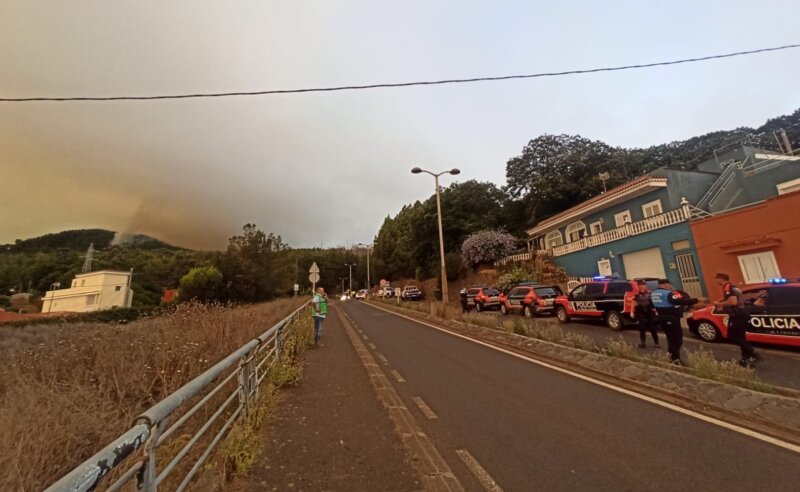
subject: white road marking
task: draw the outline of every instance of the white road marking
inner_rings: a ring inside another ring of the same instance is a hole
[[[376,352],[376,356],[383,364],[388,365],[388,361],[384,355],[378,352]]]
[[[437,419],[437,416],[427,404],[419,397],[412,397],[413,400],[418,407],[427,418],[431,420]]]
[[[398,371],[393,369],[393,370],[390,371],[394,378],[400,383],[405,383],[405,379],[402,377]]]
[[[377,347],[376,347],[374,343],[371,342],[367,344],[369,345],[371,349],[376,350]]]
[[[455,451],[459,457],[478,480],[487,492],[502,492],[503,490],[489,474],[471,454],[466,449],[460,449]]]
[[[506,354],[517,358],[576,378],[641,400],[732,431],[785,449],[800,454],[800,446],[733,424],[690,410],[623,388],[559,367],[477,340],[401,314],[396,313],[374,305],[370,304],[371,307],[387,312],[439,331]]]

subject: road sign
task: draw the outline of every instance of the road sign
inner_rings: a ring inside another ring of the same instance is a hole
[[[310,274],[319,274],[320,272],[320,270],[316,263],[317,262],[314,262],[311,267],[309,271]]]
[[[320,276],[318,272],[313,272],[309,274],[309,280],[312,284],[316,284],[320,280]]]
[[[294,284],[293,289],[295,291],[299,291],[299,284]]]

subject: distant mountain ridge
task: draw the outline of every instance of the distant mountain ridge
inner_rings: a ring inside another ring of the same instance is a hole
[[[12,244],[0,245],[0,252],[34,252],[60,249],[85,250],[93,243],[96,249],[105,249],[113,246],[118,247],[128,247],[142,249],[172,249],[177,250],[182,249],[146,235],[122,233],[103,229],[80,229],[78,230],[69,230],[27,239],[18,239]]]

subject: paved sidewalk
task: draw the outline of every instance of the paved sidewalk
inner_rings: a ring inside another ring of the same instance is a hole
[[[297,387],[284,390],[275,415],[263,428],[264,449],[258,462],[243,479],[237,480],[233,489],[245,491],[293,490],[364,491],[398,491],[421,490],[423,485],[404,451],[403,446],[373,388],[363,366],[345,332],[336,312],[331,310],[323,328],[322,347],[306,351],[306,365],[303,379]]]

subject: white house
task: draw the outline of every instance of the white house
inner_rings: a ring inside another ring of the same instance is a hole
[[[117,307],[131,307],[133,292],[130,287],[132,272],[103,270],[93,272],[76,275],[70,288],[48,291],[43,300],[42,312],[86,312],[102,310]]]

